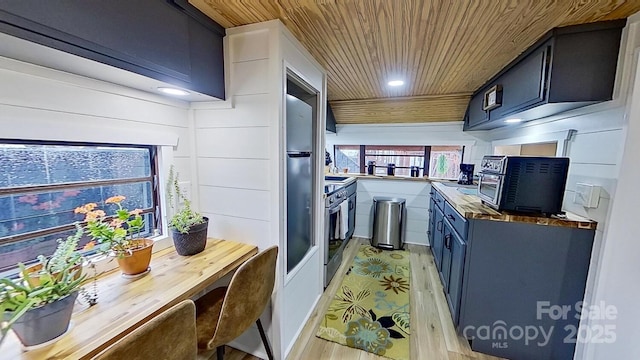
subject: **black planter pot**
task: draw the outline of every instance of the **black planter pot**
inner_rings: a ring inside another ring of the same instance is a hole
[[[176,251],[179,255],[186,256],[194,255],[201,252],[205,249],[207,237],[207,232],[209,219],[204,216],[205,222],[202,224],[196,225],[191,228],[188,233],[184,234],[179,232],[173,228],[171,228],[172,236]]]
[[[67,331],[70,321],[75,301],[78,295],[77,291],[62,299],[28,311],[19,319],[13,324],[12,328],[15,333],[24,346],[33,346],[41,344],[54,339]]]

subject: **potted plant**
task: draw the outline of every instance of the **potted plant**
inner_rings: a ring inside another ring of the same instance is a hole
[[[117,206],[113,215],[108,217],[103,210],[97,209],[97,203],[89,203],[75,209],[76,214],[85,214],[86,228],[90,237],[98,243],[98,251],[116,257],[122,273],[127,276],[144,274],[150,270],[149,265],[151,258],[153,240],[141,238],[140,234],[144,226],[144,221],[141,215],[142,210],[138,209],[130,211],[122,206],[122,201],[127,198],[118,194],[105,200],[105,204]]]
[[[0,308],[3,316],[1,344],[10,329],[14,331],[24,346],[35,346],[52,340],[67,332],[74,304],[79,292],[81,284],[85,277],[76,277],[78,270],[73,270],[74,264],[66,264],[55,276],[49,263],[42,263],[39,285],[33,285],[28,281],[20,279],[13,280],[6,278],[0,279]],[[23,279],[28,279],[29,275],[23,263],[18,263]]]
[[[73,236],[68,236],[66,240],[60,239],[57,240],[58,245],[55,251],[48,259],[42,255],[38,256],[39,262],[26,268],[26,272],[29,276],[25,279],[34,287],[40,285],[40,276],[49,272],[55,276],[60,276],[63,270],[70,266],[72,271],[76,271],[76,277],[80,277],[82,270],[82,257],[77,250],[79,241],[83,234],[83,228],[76,222],[76,232]]]
[[[192,209],[190,200],[186,198],[179,185],[179,174],[176,173],[171,165],[166,188],[168,202],[173,214],[169,222],[169,227],[171,232],[174,245],[178,254],[184,256],[194,255],[203,251],[206,245],[208,224],[209,219]],[[179,208],[174,202],[183,205]]]

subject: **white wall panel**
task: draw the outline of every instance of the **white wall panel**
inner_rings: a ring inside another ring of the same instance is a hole
[[[576,163],[570,163],[569,176],[580,176],[584,178],[598,178],[613,179],[617,178],[619,169],[617,165],[591,164]],[[575,184],[568,184],[570,187],[575,188]]]
[[[265,29],[263,30],[258,30],[253,32],[230,37],[229,44],[229,48],[231,56],[231,62],[241,62],[253,60],[264,59],[269,58],[269,48],[270,44],[269,39],[269,31]]]
[[[197,131],[196,135],[197,153],[199,157],[212,157],[242,159],[268,159],[270,151],[269,131],[269,127],[253,127],[251,128],[229,128],[201,129]]]
[[[231,64],[233,82],[231,86],[233,95],[260,94],[267,93],[269,89],[268,76],[268,67],[269,61],[266,59],[235,63]]]
[[[602,164],[617,164],[622,154],[624,139],[624,133],[621,128],[616,130],[611,130],[598,132],[584,133],[585,134],[577,133],[574,139],[570,142],[569,149],[569,155],[573,163]]]
[[[74,141],[133,144],[166,145],[175,146],[178,142],[180,128],[158,124],[153,124],[141,122],[89,115],[84,115],[38,108],[38,103],[28,107],[9,105],[0,105],[0,126],[2,130],[2,137],[12,139],[45,140]],[[185,111],[182,116],[186,126],[187,117]],[[0,87],[4,84],[0,80]]]
[[[27,108],[36,108],[101,117],[172,126],[188,126],[185,116],[187,107],[186,103],[182,103],[181,107],[158,102],[146,101],[131,97],[102,91],[59,81],[55,81],[45,78],[3,69],[0,68],[0,77],[2,81],[0,88],[0,103]]]
[[[308,262],[284,287],[283,302],[283,323],[282,346],[286,354],[289,351],[309,316],[321,294],[310,289],[323,288],[322,283],[323,276],[317,272],[321,267],[318,251],[310,258]],[[302,290],[307,288],[307,291]]]
[[[200,186],[199,190],[200,196],[200,207],[203,212],[267,221],[269,220],[270,208],[270,195],[268,191],[263,191],[240,189],[205,186]]]
[[[265,236],[269,231],[270,224],[266,221],[229,216],[207,212],[202,213],[209,218],[208,236],[216,238],[225,239],[246,243],[258,246],[262,250],[272,245],[272,241]]]
[[[257,190],[268,190],[270,174],[268,160],[257,160],[245,159],[241,160],[235,159],[207,158],[202,157],[197,159],[199,178],[199,184],[213,186],[250,189]]]
[[[270,120],[264,109],[269,107],[270,95],[266,94],[249,95],[234,96],[234,107],[229,109],[216,109],[196,110],[196,118],[195,123],[196,129],[205,128],[230,127],[244,127],[269,126]]]

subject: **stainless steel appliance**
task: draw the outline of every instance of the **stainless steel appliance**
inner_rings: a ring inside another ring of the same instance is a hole
[[[287,273],[296,267],[313,245],[312,237],[313,169],[312,163],[313,155],[313,107],[292,95],[286,95],[286,132],[287,174],[286,182],[287,190]]]
[[[355,181],[346,185],[340,184],[331,184],[325,185],[325,191],[326,195],[325,202],[325,229],[324,233],[325,251],[325,257],[324,262],[325,266],[324,285],[326,287],[335,274],[342,261],[342,255],[344,248],[354,232],[355,224],[355,217],[356,195],[357,184]],[[339,226],[339,218],[343,202],[348,202],[349,221],[347,233],[343,240],[339,235],[336,228]]]
[[[481,165],[478,186],[478,195],[486,205],[499,210],[553,214],[561,212],[569,165],[569,158],[514,156],[484,156]]]

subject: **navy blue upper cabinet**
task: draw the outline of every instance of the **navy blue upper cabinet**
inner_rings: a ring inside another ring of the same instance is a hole
[[[336,121],[335,116],[329,103],[330,102],[327,102],[326,115],[326,131],[334,133],[336,133],[337,129],[336,128]]]
[[[126,0],[92,1],[77,0],[65,1],[18,1],[0,0],[0,31],[27,40],[126,70],[201,93],[224,99],[223,39],[224,29],[183,0]]]
[[[534,120],[598,102],[612,99],[622,28],[627,24],[625,19],[553,29],[474,93],[468,107],[465,118],[464,130],[486,130],[504,126],[507,119],[516,118],[525,121]]]

